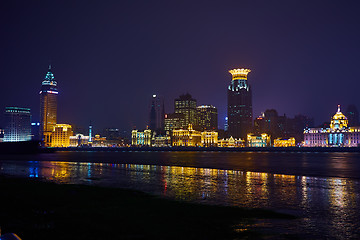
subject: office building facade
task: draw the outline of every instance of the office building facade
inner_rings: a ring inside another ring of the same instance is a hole
[[[183,129],[188,129],[189,124],[196,125],[196,111],[197,103],[195,99],[193,99],[191,95],[187,93],[187,94],[180,95],[180,97],[176,99],[175,98],[174,105],[175,113],[184,115],[184,123],[179,127]]]
[[[31,139],[31,117],[30,110],[29,108],[11,107],[6,107],[4,116],[5,122],[4,137],[3,141],[6,142],[11,142],[30,141]]]
[[[151,100],[150,113],[149,129],[150,129],[159,133],[162,133],[164,130],[165,113],[164,106],[164,102],[163,98],[157,95],[153,95]]]
[[[218,112],[216,107],[209,105],[201,105],[203,106],[198,106],[196,109],[196,126],[199,130],[203,131],[208,130],[217,130],[218,128]]]

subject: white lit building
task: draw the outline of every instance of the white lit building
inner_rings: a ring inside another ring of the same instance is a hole
[[[348,127],[348,120],[344,114],[340,110],[340,104],[336,113],[332,118],[330,126],[329,128],[308,128],[304,130],[304,146],[307,147],[360,147],[360,127]]]

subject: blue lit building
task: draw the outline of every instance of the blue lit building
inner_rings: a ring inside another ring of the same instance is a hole
[[[14,142],[27,141],[31,140],[31,117],[30,110],[29,108],[11,107],[6,107],[5,112],[5,117],[4,142]]]

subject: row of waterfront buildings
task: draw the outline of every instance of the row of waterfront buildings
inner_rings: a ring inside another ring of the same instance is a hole
[[[347,112],[349,119],[340,111],[340,106],[329,124],[324,124],[319,128],[312,128],[314,124],[313,119],[303,115],[298,115],[293,118],[289,118],[284,115],[280,117],[275,109],[268,109],[253,121],[252,100],[251,87],[247,79],[250,69],[234,69],[230,71],[232,78],[227,90],[228,104],[227,109],[228,115],[224,129],[218,128],[218,115],[217,108],[211,105],[205,105],[197,106],[197,101],[189,94],[184,94],[174,100],[174,113],[165,113],[164,101],[161,97],[156,95],[152,96],[149,114],[149,124],[145,130],[133,129],[129,142],[124,138],[108,136],[108,138],[93,133],[91,123],[89,128],[80,132],[69,124],[57,123],[57,100],[58,90],[56,81],[50,66],[42,83],[40,93],[40,122],[31,124],[31,117],[30,108],[9,107],[5,108],[5,128],[0,129],[0,141],[14,142],[38,139],[44,147],[69,147],[88,146],[97,147],[120,146],[143,146],[164,147],[168,146],[185,147],[288,147],[295,146],[318,147],[338,146],[345,147],[358,147],[360,143],[359,137],[360,131],[357,107],[351,106]]]

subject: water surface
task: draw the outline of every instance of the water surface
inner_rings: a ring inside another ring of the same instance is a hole
[[[0,162],[0,174],[43,179],[60,183],[69,183],[97,185],[135,189],[174,199],[207,203],[245,207],[265,208],[297,215],[299,219],[291,221],[259,221],[257,226],[266,231],[284,232],[298,234],[303,238],[312,239],[360,239],[360,181],[358,177],[359,161],[357,153],[242,153],[164,152],[135,152],[131,153],[101,152],[63,152],[55,154],[44,154],[33,156],[2,156]]]

